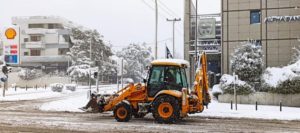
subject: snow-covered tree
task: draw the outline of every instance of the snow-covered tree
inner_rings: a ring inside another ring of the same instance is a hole
[[[257,44],[250,41],[249,41],[242,43],[241,47],[235,50],[233,54],[232,53],[231,64],[232,71],[236,73],[242,81],[250,82],[251,83],[260,81],[260,76],[262,72],[263,63],[261,46],[257,45]]]
[[[124,75],[124,77],[128,78],[132,78],[135,82],[140,81],[144,78],[146,73],[145,69],[150,63],[154,58],[153,57],[151,54],[151,47],[147,47],[146,44],[130,44],[130,45],[122,49],[122,51],[117,52],[117,56],[120,58],[123,58],[126,62],[124,68],[126,72]]]
[[[73,28],[72,31],[72,41],[73,45],[68,54],[71,57],[72,63],[71,67],[68,68],[68,71],[73,79],[77,81],[80,80],[82,81],[87,79],[89,75],[90,70],[95,72],[96,68],[96,67],[100,67],[100,74],[109,71],[114,71],[115,68],[111,62],[112,62],[109,57],[113,55],[112,54],[110,47],[105,44],[104,43],[102,38],[104,38],[95,30],[85,30],[81,28]],[[90,58],[90,52],[92,52],[92,58]],[[90,44],[92,47],[92,51],[90,51]],[[95,62],[100,62],[98,63]]]

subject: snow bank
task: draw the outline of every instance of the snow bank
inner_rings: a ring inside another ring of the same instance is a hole
[[[78,112],[83,112],[83,111],[79,109],[87,104],[89,100],[87,95],[89,90],[85,90],[82,90],[83,92],[73,97],[55,101],[43,104],[44,105],[40,106],[40,110],[47,111],[59,111]],[[112,94],[116,92],[118,90],[117,85],[102,85],[100,86],[99,87],[99,94]],[[94,85],[92,88],[92,91],[95,91],[96,87]],[[82,86],[79,86],[78,89],[82,88]]]
[[[298,61],[295,63],[281,68],[277,67],[271,67],[267,68],[262,76],[263,82],[264,80],[265,85],[272,87],[276,87],[281,83],[289,79],[291,79],[299,76],[300,68],[300,61]]]
[[[222,94],[223,92],[220,87],[220,84],[216,84],[218,85],[214,85],[212,89],[212,93],[215,94],[217,93]]]
[[[209,109],[203,109],[205,110],[201,113],[190,115],[193,116],[214,117],[220,117],[225,118],[223,117],[234,118],[244,118],[265,119],[269,119],[274,120],[272,119],[283,120],[300,120],[300,108],[287,107],[283,107],[282,112],[280,112],[279,107],[280,106],[270,106],[258,105],[258,111],[255,111],[255,105],[252,105],[238,104],[238,110],[231,110],[230,107],[231,105],[228,103],[219,103],[216,101],[212,101],[212,103],[208,105]]]

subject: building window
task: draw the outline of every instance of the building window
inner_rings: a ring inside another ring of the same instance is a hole
[[[24,56],[28,56],[29,54],[29,52],[24,52]]]
[[[41,51],[39,50],[31,50],[30,52],[31,56],[40,56],[41,55]]]
[[[41,41],[41,36],[30,36],[31,41],[33,42],[37,42]]]
[[[59,24],[52,23],[48,24],[48,29],[63,29],[63,26],[60,24]]]
[[[69,53],[69,48],[61,48],[59,49],[58,50],[58,54],[61,55],[66,55],[67,53],[68,51]]]
[[[254,24],[261,23],[261,11],[259,10],[253,10],[251,11],[250,12],[250,24]]]
[[[24,38],[24,42],[28,42],[29,41],[28,38]]]
[[[28,27],[31,28],[44,28],[44,24],[29,24]]]

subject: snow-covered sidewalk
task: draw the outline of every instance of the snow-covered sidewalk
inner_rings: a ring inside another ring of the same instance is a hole
[[[239,110],[234,110],[234,106],[232,111],[230,103],[218,103],[217,101],[213,101],[210,105],[209,103],[208,109],[206,109],[201,113],[190,115],[193,116],[203,116],[216,117],[237,118],[244,118],[263,119],[267,119],[288,120],[300,120],[300,108],[288,107],[283,107],[281,113],[279,106],[274,106],[258,105],[258,109],[256,112],[255,107],[255,105],[252,105],[238,104],[237,109]]]

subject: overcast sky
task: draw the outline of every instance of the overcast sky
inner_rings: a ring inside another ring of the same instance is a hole
[[[76,23],[91,29],[96,29],[103,35],[105,40],[111,42],[115,49],[119,49],[131,43],[140,43],[145,42],[149,44],[149,46],[153,45],[154,39],[154,24],[155,20],[154,15],[154,0],[0,0],[0,27],[11,25],[11,16],[30,16],[51,15],[63,17]],[[160,46],[159,55],[164,56],[163,51],[166,43],[172,51],[172,25],[170,22],[166,22],[166,17],[171,18],[177,17],[182,19],[182,21],[176,24],[176,51],[182,58],[183,52],[183,22],[184,0],[158,0],[160,5],[159,12],[159,29],[158,40],[160,41],[159,46]],[[199,14],[214,13],[220,13],[220,0],[199,0]]]

